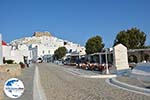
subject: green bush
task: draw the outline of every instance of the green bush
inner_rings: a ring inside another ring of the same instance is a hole
[[[13,64],[14,62],[14,60],[5,60],[5,63],[9,64]]]

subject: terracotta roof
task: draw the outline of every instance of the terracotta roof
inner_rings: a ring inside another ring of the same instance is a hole
[[[7,43],[6,42],[2,40],[2,45],[7,45]]]

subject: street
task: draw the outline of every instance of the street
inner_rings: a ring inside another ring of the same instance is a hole
[[[105,82],[105,79],[95,79],[79,77],[80,76],[76,75],[66,72],[63,66],[61,66],[53,64],[44,63],[42,64],[36,64],[36,66],[38,66],[40,78],[40,80],[42,87],[44,90],[47,100],[150,100],[150,97],[139,94],[138,94],[120,89],[111,86]]]

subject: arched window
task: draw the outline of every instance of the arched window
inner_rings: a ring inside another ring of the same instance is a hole
[[[148,54],[144,54],[144,60],[149,61],[150,61],[150,56]]]

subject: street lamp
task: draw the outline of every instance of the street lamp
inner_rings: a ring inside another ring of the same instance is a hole
[[[106,48],[105,54],[106,60],[106,74],[109,74],[108,61],[107,57],[107,53],[108,49]]]

